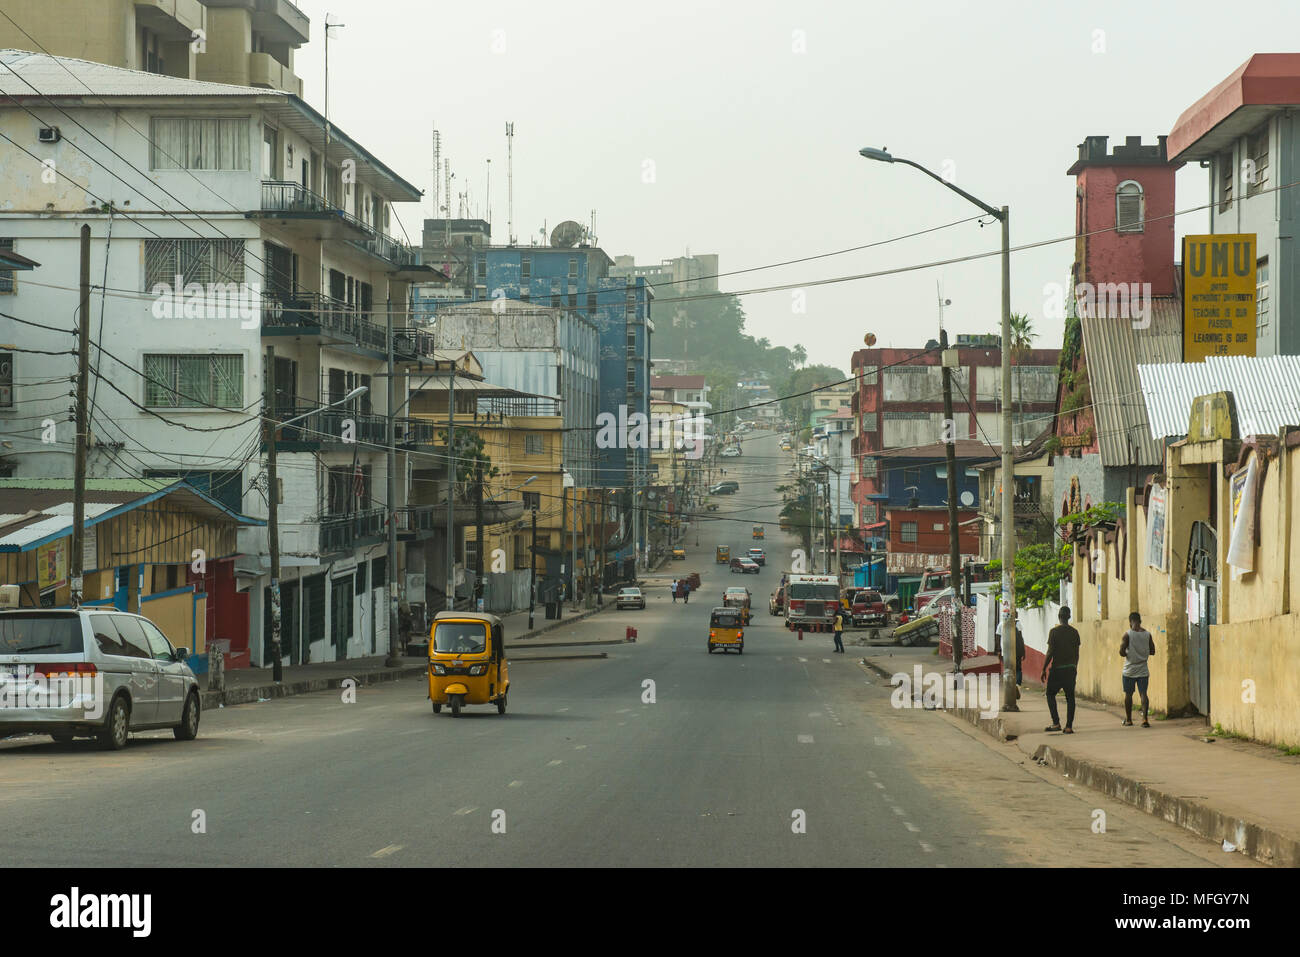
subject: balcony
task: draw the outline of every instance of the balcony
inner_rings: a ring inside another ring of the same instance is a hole
[[[420,265],[420,251],[389,236],[297,182],[277,180],[263,180],[260,209],[247,214],[250,218],[278,220],[285,225],[295,221],[310,223],[321,238],[347,240],[352,246],[373,256],[399,272],[427,273],[431,271]]]
[[[301,292],[286,293],[273,291],[262,293],[262,335],[318,336],[335,342],[350,344],[387,356],[387,337],[385,327],[366,318],[358,306],[315,293]]]
[[[292,0],[203,0],[208,8],[238,8],[246,10],[251,14],[251,28],[270,42],[285,43],[297,47],[307,43],[310,37],[310,20]],[[173,0],[162,0],[169,3]]]
[[[385,510],[372,508],[347,515],[325,514],[320,519],[320,551],[322,555],[346,552],[363,545],[373,544],[384,539],[385,531]]]
[[[436,347],[436,337],[429,330],[413,327],[394,328],[394,353],[398,361],[417,361],[433,357]]]
[[[430,419],[420,418],[399,417],[395,423],[397,445],[405,448],[445,446],[445,441],[439,437],[439,425]],[[441,430],[445,433],[447,426],[443,425]]]
[[[266,88],[292,94],[301,97],[302,91],[302,81],[289,67],[282,64],[271,55],[263,52],[251,52],[249,56],[249,66],[248,70],[250,86]]]
[[[431,537],[436,528],[445,526],[445,519],[439,523],[435,518],[434,506],[430,505],[399,507],[395,513],[397,537],[403,540],[415,540]]]
[[[291,424],[280,428],[277,433],[277,441],[280,451],[309,450],[332,446],[350,446],[357,443],[387,447],[387,420],[385,416],[368,412],[354,412],[344,409],[320,409],[284,407],[276,410],[275,417],[281,421],[302,417]],[[351,431],[350,440],[345,437],[348,427]]]
[[[164,39],[172,41],[183,40],[188,42],[195,31],[206,27],[206,11],[201,0],[135,0],[134,5],[137,24],[154,32]]]

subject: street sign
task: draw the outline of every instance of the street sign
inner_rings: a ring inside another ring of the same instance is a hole
[[[1240,234],[1188,235],[1183,240],[1183,282],[1184,328],[1183,362],[1198,362],[1210,355],[1256,356],[1256,234]]]

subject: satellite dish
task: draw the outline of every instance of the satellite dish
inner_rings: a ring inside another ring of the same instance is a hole
[[[963,491],[960,496],[960,500],[963,505],[968,507],[974,504],[975,498],[972,492],[968,491]]]
[[[560,223],[552,231],[550,237],[551,246],[561,248],[570,248],[583,241],[586,235],[586,229],[576,221],[569,220]]]

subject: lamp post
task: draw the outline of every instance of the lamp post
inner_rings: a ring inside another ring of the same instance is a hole
[[[271,566],[270,570],[273,674],[273,681],[278,683],[283,680],[283,671],[281,649],[280,565],[278,526],[278,497],[276,433],[279,429],[325,410],[350,402],[368,391],[366,386],[358,387],[336,401],[280,422],[275,419],[274,347],[268,345],[266,359],[266,409],[263,418],[266,424],[268,527],[268,547]]]
[[[913,161],[894,156],[884,149],[865,147],[858,152],[865,158],[886,163],[900,163],[913,167],[945,186],[999,221],[1001,225],[1001,382],[1002,409],[1001,460],[1003,481],[1002,512],[1002,599],[1001,618],[1003,635],[1014,635],[1015,597],[1012,573],[1015,554],[1013,498],[1014,466],[1011,438],[1013,428],[1010,398],[1011,389],[1010,342],[1010,269],[1009,206],[996,208],[987,204],[945,179]],[[1015,682],[1015,655],[1003,652],[1003,710],[1014,710],[1017,693]],[[951,574],[955,577],[957,571],[954,567]]]

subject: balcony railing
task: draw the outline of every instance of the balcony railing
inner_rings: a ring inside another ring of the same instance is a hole
[[[436,338],[431,331],[414,327],[394,328],[394,350],[396,355],[416,358],[433,356],[436,346]]]
[[[320,528],[320,549],[323,554],[350,550],[357,545],[384,537],[385,511],[381,509],[369,509],[346,515],[327,514],[321,517]]]
[[[270,291],[262,293],[262,328],[292,328],[331,336],[351,341],[363,347],[381,352],[387,351],[386,330],[383,326],[368,319],[358,306],[315,293]]]
[[[354,245],[399,267],[419,265],[421,256],[418,250],[386,234],[296,182],[290,181],[267,180],[262,182],[261,211],[266,212],[278,212],[294,214],[322,214],[334,216],[362,233],[362,238],[347,240]]]
[[[396,529],[398,535],[412,535],[419,536],[423,533],[430,533],[435,529],[434,506],[428,505],[399,507],[396,511]]]
[[[438,425],[428,419],[399,417],[395,424],[397,445],[419,445],[430,446],[440,444],[446,444],[440,441],[438,434]],[[447,428],[444,424],[443,431]]]
[[[279,430],[278,441],[317,444],[347,444],[351,441],[385,446],[387,442],[387,418],[381,415],[368,412],[355,412],[345,409],[286,408],[276,409],[275,417],[281,421],[303,417]]]

